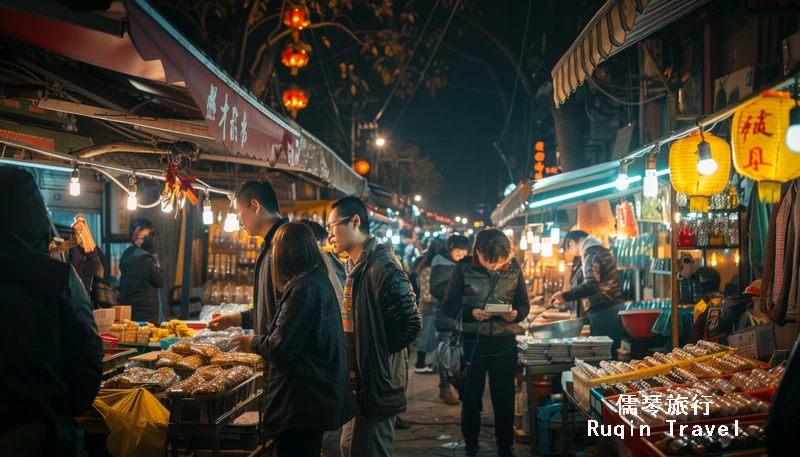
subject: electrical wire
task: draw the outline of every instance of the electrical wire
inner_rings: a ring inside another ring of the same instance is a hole
[[[406,102],[401,112],[398,116],[389,132],[390,135],[394,130],[408,107],[424,77],[430,65],[433,61],[436,53],[442,41],[461,2],[461,0],[457,0],[453,8],[446,24],[440,35],[426,64],[420,75],[420,76],[411,93],[406,100]]]
[[[124,185],[112,175],[106,171],[100,168],[92,166],[89,166],[89,168],[104,175],[121,188],[127,193],[128,191],[128,187]],[[159,197],[154,203],[150,204],[138,204],[137,202],[137,207],[147,209],[155,207],[161,203],[161,199]]]
[[[666,96],[668,94],[664,93],[660,94],[651,98],[635,102],[631,102],[620,99],[605,90],[597,84],[592,80],[588,79],[590,86],[595,89],[602,93],[615,102],[619,104],[628,106],[631,105],[637,106],[638,105],[643,105],[657,100]]]
[[[532,8],[533,0],[529,0],[529,2],[521,48],[518,63],[517,71],[512,92],[512,96],[508,114],[503,128],[497,141],[498,145],[501,143],[506,133],[513,113],[515,101],[521,75],[521,68],[525,51],[530,22],[530,15]]]
[[[325,86],[330,98],[331,103],[333,107],[337,123],[344,142],[348,147],[348,149],[352,149],[352,146],[348,137],[345,131],[341,122],[339,111],[335,98],[329,84],[329,80],[325,66],[321,64],[321,69],[325,83]],[[313,29],[310,30],[314,44],[315,48],[319,48],[318,47],[316,36]]]
[[[377,122],[383,114],[393,97],[401,81],[400,75],[405,73],[412,60],[416,50],[432,19],[436,10],[442,0],[437,0],[433,7],[430,14],[411,51],[400,73],[394,86],[390,92],[384,104],[375,117],[373,122]]]

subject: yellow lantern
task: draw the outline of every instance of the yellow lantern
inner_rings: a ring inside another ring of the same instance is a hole
[[[695,132],[686,137],[675,141],[670,148],[669,155],[670,175],[672,184],[677,192],[687,194],[690,198],[690,212],[707,212],[709,207],[709,197],[725,190],[729,179],[731,164],[731,150],[727,142],[709,133],[703,132]],[[708,161],[707,157],[701,162],[702,157],[698,157],[698,150],[701,146],[706,153],[710,150],[710,157],[716,164],[716,169],[702,166]]]
[[[734,115],[732,127],[733,160],[737,172],[758,182],[759,196],[762,202],[774,204],[779,202],[781,195],[781,184],[800,177],[800,156],[788,149],[785,140],[786,131],[789,127],[789,110],[796,105],[789,92],[764,92],[761,96],[738,110]]]

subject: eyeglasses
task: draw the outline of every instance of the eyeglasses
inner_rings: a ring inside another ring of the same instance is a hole
[[[331,232],[331,231],[334,227],[350,221],[353,217],[354,216],[349,216],[329,223],[325,225],[325,227],[326,231]]]

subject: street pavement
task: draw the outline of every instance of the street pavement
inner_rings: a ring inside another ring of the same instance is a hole
[[[412,353],[408,360],[411,362],[407,395],[409,403],[408,411],[400,416],[412,426],[410,430],[396,430],[394,457],[425,456],[443,457],[464,456],[463,447],[455,450],[443,448],[442,445],[458,441],[463,442],[460,426],[461,405],[451,406],[444,403],[439,399],[438,374],[417,374],[413,372],[413,363],[417,355]],[[481,445],[480,457],[497,456],[494,436],[493,415],[487,386],[484,396],[484,412],[482,416]],[[323,451],[326,457],[340,457],[339,446],[340,432],[325,433]],[[515,445],[515,451],[518,456],[529,455],[530,451],[528,445]]]

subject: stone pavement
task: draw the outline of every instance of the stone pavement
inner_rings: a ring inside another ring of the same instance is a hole
[[[415,374],[411,366],[409,376],[409,385],[407,394],[409,403],[408,411],[400,416],[411,425],[411,430],[396,430],[395,439],[395,450],[393,456],[397,457],[418,456],[448,457],[464,457],[463,449],[452,450],[440,447],[444,444],[461,440],[460,422],[461,406],[448,406],[439,399],[438,374]],[[493,416],[487,380],[487,386],[484,398],[484,412],[482,416],[483,425],[481,433],[481,457],[497,456],[494,437]],[[341,457],[338,447],[340,432],[325,433],[323,451],[326,457]],[[531,455],[529,445],[516,445],[515,449],[517,456]],[[416,354],[411,354],[409,361],[416,361]],[[445,439],[439,439],[443,434],[450,437]]]

